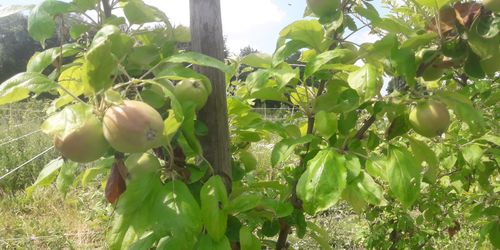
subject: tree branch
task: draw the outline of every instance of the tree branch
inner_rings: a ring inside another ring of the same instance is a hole
[[[101,1],[102,3],[103,9],[105,17],[107,18],[111,17],[112,14],[111,9],[112,11],[110,4],[108,0],[103,0]]]
[[[376,117],[377,116],[373,115],[371,117],[364,121],[363,125],[362,126],[358,131],[354,137],[351,139],[355,139],[362,140],[364,136],[364,135],[371,126],[372,126],[376,119]],[[348,140],[344,143],[343,150],[346,151],[348,150],[348,144],[350,140]]]
[[[287,249],[287,239],[291,226],[283,220],[280,220],[280,230],[278,240],[276,244],[276,249],[278,250]],[[296,179],[293,185],[292,192],[290,200],[291,204],[293,205],[295,209],[302,209],[302,204],[301,200],[297,196],[296,191],[296,187],[298,182]],[[305,157],[309,151],[310,147],[310,143],[307,143],[305,147],[306,147],[306,154],[301,156],[298,168],[300,168],[302,172],[305,170]],[[307,134],[313,134],[315,120],[314,115],[308,118]],[[318,91],[317,92],[316,97],[319,97],[324,92],[326,81],[321,81],[318,87]]]

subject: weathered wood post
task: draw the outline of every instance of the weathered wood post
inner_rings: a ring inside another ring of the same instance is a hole
[[[214,169],[216,174],[222,177],[229,191],[231,187],[231,165],[229,143],[229,135],[226,96],[225,77],[223,73],[216,69],[204,67],[195,67],[197,71],[205,75],[211,80],[213,87],[213,92],[209,97],[206,106],[198,113],[198,118],[208,126],[209,132],[207,136],[200,138],[206,159],[210,162]],[[222,30],[222,26],[220,0],[190,0],[190,26],[192,38],[192,50],[216,58],[220,60],[224,60],[224,43]]]

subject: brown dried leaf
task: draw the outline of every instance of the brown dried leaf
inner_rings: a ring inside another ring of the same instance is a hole
[[[481,10],[482,4],[477,3],[473,2],[470,2],[466,3],[455,3],[454,8],[456,19],[461,25],[468,28],[477,17],[481,14]]]
[[[121,194],[125,191],[126,187],[124,176],[124,172],[126,175],[126,169],[122,159],[116,159],[114,163],[110,174],[108,178],[105,190],[105,195],[107,200],[112,204],[116,202]]]
[[[444,7],[439,11],[439,15],[440,25],[439,24],[440,32],[443,37],[453,36],[452,31],[455,30],[455,26],[457,21],[455,15],[454,9],[450,7]],[[434,18],[429,25],[428,30],[438,33],[438,28],[436,24],[436,20]]]

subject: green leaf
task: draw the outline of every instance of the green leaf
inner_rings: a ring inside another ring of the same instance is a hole
[[[351,111],[347,113],[341,113],[339,118],[338,125],[338,130],[341,134],[346,135],[352,130],[355,129],[356,122],[358,118],[358,113],[355,111]]]
[[[202,224],[201,225],[200,209],[198,204],[185,184],[179,181],[172,181],[163,185],[159,177],[155,174],[149,174],[128,182],[126,191],[121,195],[117,205],[112,223],[112,227],[108,235],[109,249],[127,249],[135,244],[135,246],[151,242],[151,236],[153,242],[158,242],[164,235],[170,235],[175,238],[180,237],[185,238],[184,244],[194,246],[194,237],[201,232]],[[153,236],[147,235],[151,232],[155,232]],[[148,240],[145,242],[140,242],[144,240]]]
[[[66,194],[73,183],[74,180],[76,176],[76,172],[78,167],[78,164],[74,162],[65,162],[61,168],[60,169],[59,174],[56,181],[56,186],[59,191],[65,194]]]
[[[328,89],[328,92],[315,99],[315,108],[314,106],[315,111],[323,110],[327,112],[343,113],[352,111],[356,109],[359,105],[359,97],[356,91],[350,88],[344,90],[340,89]],[[337,93],[340,92],[340,94]]]
[[[229,240],[226,236],[224,236],[218,241],[216,241],[212,238],[207,235],[202,235],[198,240],[198,241],[194,249],[197,250],[231,250],[231,246]]]
[[[144,46],[138,46],[133,48],[131,52],[128,56],[127,58],[129,63],[136,64],[143,67],[147,67],[154,62],[160,59],[159,48],[155,46],[151,45],[146,45]]]
[[[377,157],[372,157],[366,160],[366,170],[371,176],[378,177],[385,181],[387,181],[388,180],[387,175],[387,161],[384,156],[384,158],[380,156],[375,156]]]
[[[410,127],[407,114],[403,114],[394,118],[387,129],[385,133],[387,139],[390,140],[396,137],[406,134],[410,129]]]
[[[177,54],[175,54],[168,58],[166,58],[165,62],[178,63],[189,63],[202,66],[215,68],[220,70],[226,73],[231,74],[233,71],[232,67],[231,67],[216,59],[212,57],[202,54],[196,52],[188,51],[189,52],[184,52]]]
[[[325,138],[330,138],[336,131],[337,133],[337,124],[338,120],[337,118],[337,114],[333,113],[328,113],[324,111],[321,111],[315,114],[315,125],[314,127],[319,134]]]
[[[480,138],[478,139],[481,140],[487,141],[494,144],[498,146],[500,145],[500,137],[498,136],[497,136],[490,134],[485,134],[487,135],[484,135]]]
[[[318,212],[323,211],[331,207],[340,199],[342,192],[346,186],[346,182],[347,172],[344,166],[345,164],[345,158],[334,151],[330,149],[326,149],[317,153],[315,157],[308,162],[306,171],[302,175],[299,180],[296,189],[298,197],[302,200],[304,209],[307,213],[313,215]]]
[[[158,10],[155,8],[146,4],[141,0],[124,0],[126,1],[121,1],[124,13],[126,17],[130,24],[143,24],[145,23],[161,21],[161,19],[157,17]]]
[[[242,162],[245,167],[245,170],[248,172],[254,170],[255,170],[256,167],[258,163],[257,160],[254,155],[250,152],[246,150],[242,150],[241,152],[240,150],[239,157],[240,161]],[[258,139],[260,140],[260,136]]]
[[[442,9],[440,8],[446,5],[451,1],[449,0],[416,0],[417,3],[426,7],[437,10]]]
[[[228,205],[228,199],[226,190],[224,185],[220,176],[212,176],[203,186],[200,191],[201,209],[201,214],[203,223],[208,234],[213,240],[218,241],[223,240],[226,231],[228,214],[225,209]]]
[[[78,11],[83,12],[87,10],[90,10],[95,8],[98,1],[99,0],[73,0],[72,3],[74,5],[78,8]]]
[[[424,175],[424,181],[425,181],[431,184],[435,183],[439,169],[439,163],[435,153],[423,142],[417,140],[410,137],[410,146],[413,153],[416,159],[418,160],[419,164],[425,161],[429,166]]]
[[[388,156],[387,175],[390,189],[393,194],[406,208],[410,208],[417,199],[420,193],[421,171],[420,173],[421,168],[409,152],[405,149],[394,146],[390,146]]]
[[[428,44],[435,39],[438,35],[437,33],[433,32],[428,32],[428,33],[417,35],[411,37],[407,40],[402,43],[401,46],[402,49],[416,49],[420,47],[424,46]]]
[[[116,71],[118,67],[118,60],[111,52],[111,43],[109,40],[93,46],[86,54],[84,63],[82,67],[82,80],[84,84],[92,88],[96,92],[108,89],[113,84],[112,80],[112,76]]]
[[[348,155],[347,154],[345,163],[345,167],[347,170],[347,175],[346,180],[347,184],[349,184],[353,182],[356,178],[358,178],[361,172],[361,164],[358,157],[350,155]]]
[[[359,178],[353,184],[360,193],[364,200],[370,204],[378,206],[385,205],[387,200],[384,199],[382,187],[376,183],[370,175],[366,172],[362,171]]]
[[[72,10],[72,5],[61,1],[51,0],[45,0],[33,8],[28,18],[28,31],[32,38],[40,43],[44,44],[45,40],[51,37],[54,33],[56,28],[55,23],[53,16],[59,14],[66,13]]]
[[[45,10],[40,10],[39,6],[36,6],[31,12],[28,19],[28,31],[31,37],[35,40],[43,44],[44,44],[45,40],[49,38],[54,34],[55,30],[55,23],[51,16]]]
[[[464,64],[464,72],[469,76],[473,78],[477,78],[480,79],[485,77],[485,73],[481,66],[481,58],[477,55],[469,48],[468,51],[468,55],[466,60]]]
[[[202,155],[203,154],[203,150],[199,141],[196,135],[195,124],[195,120],[196,114],[195,109],[195,105],[193,104],[194,105],[190,105],[183,109],[184,118],[181,129],[182,129],[182,133],[190,147],[192,151],[198,155]]]
[[[485,122],[482,114],[479,110],[475,109],[470,100],[466,97],[456,92],[445,91],[437,93],[438,98],[454,111],[458,118],[467,123],[470,129],[474,134],[479,135],[485,132]]]
[[[355,185],[350,184],[345,187],[342,193],[342,199],[343,199],[352,207],[355,212],[360,214],[365,210],[368,205],[368,203],[364,200],[359,191]]]
[[[66,107],[61,111],[52,115],[43,122],[41,126],[41,130],[46,134],[53,136],[58,136],[62,140],[68,135],[72,133],[82,127],[85,123],[87,121],[93,117],[96,119],[93,113],[92,106],[86,104],[78,103]]]
[[[62,54],[63,57],[73,56],[74,55],[81,51],[79,45],[74,43],[70,43],[72,44],[67,44],[63,45],[61,54],[61,48],[59,47],[48,49],[42,52],[38,52],[33,55],[30,59],[27,65],[27,72],[36,72],[41,73],[50,65]]]
[[[400,48],[402,49],[393,49],[391,55],[391,63],[395,70],[396,75],[403,76],[409,86],[413,86],[415,83],[415,79],[416,75],[417,67],[415,60],[415,56],[414,52],[410,49]]]
[[[365,64],[362,68],[349,74],[348,81],[350,87],[356,90],[363,101],[366,101],[379,94],[383,84],[381,77],[377,69],[374,65],[370,64]]]
[[[275,66],[279,64],[291,56],[299,50],[308,46],[308,44],[304,42],[296,40],[291,40],[280,46],[278,48],[274,54],[273,55],[272,63],[274,67]]]
[[[475,167],[481,163],[481,157],[483,156],[484,152],[482,148],[478,145],[476,144],[472,144],[461,149],[464,159],[471,167]]]
[[[240,229],[239,234],[239,239],[241,250],[261,250],[262,248],[260,241],[257,237],[253,235],[251,230],[247,227],[243,225]]]
[[[283,218],[288,216],[292,214],[294,210],[294,209],[290,202],[271,199],[264,199],[257,205],[263,210],[267,210],[273,212],[272,217],[275,218]]]
[[[83,24],[73,24],[70,29],[70,36],[72,39],[77,40],[83,34],[89,30],[89,28],[87,25]]]
[[[356,5],[354,8],[357,13],[371,21],[377,20],[380,19],[380,16],[376,8],[372,5],[367,2],[363,2],[366,6],[366,8],[364,8],[360,5]]]
[[[311,136],[303,136],[305,137],[297,138],[286,138],[276,144],[273,149],[271,153],[271,165],[274,167],[278,164],[289,158],[289,156],[293,153],[296,146],[310,142],[315,137]]]
[[[23,72],[15,75],[4,82],[0,84],[0,105],[2,105],[19,101],[28,98],[30,92],[34,92],[35,94],[39,94],[43,92],[47,92],[56,88],[56,83],[44,75],[39,73],[31,72]]]
[[[54,181],[59,170],[64,164],[64,160],[62,158],[58,158],[51,161],[47,164],[44,167],[40,172],[36,180],[31,186],[26,189],[28,195],[31,195],[35,188],[49,185],[50,184]]]
[[[478,29],[479,29],[478,25],[481,23],[481,18],[476,18],[467,33],[467,41],[472,51],[482,59],[489,58],[499,54],[499,48],[498,44],[500,43],[500,36],[495,36],[491,38],[486,38],[480,35]]]
[[[252,53],[248,55],[247,55],[241,59],[241,64],[243,64],[256,68],[271,68],[272,58],[270,55],[262,53]]]
[[[111,168],[114,161],[114,157],[111,157],[99,160],[98,160],[94,163],[94,167],[88,168],[84,171],[78,179],[82,180],[81,181],[81,186],[85,187],[92,181],[94,181],[96,177],[100,174],[104,176],[109,172]]]
[[[490,228],[488,236],[491,243],[495,248],[500,248],[500,223],[497,219],[497,221],[490,222],[493,224]]]
[[[306,44],[311,48],[313,48],[319,51],[322,51],[322,43],[324,35],[324,30],[320,23],[316,20],[299,20],[289,25],[283,29],[280,33],[280,39],[289,39],[298,41],[302,42]]]
[[[260,195],[254,194],[242,194],[229,201],[229,203],[227,207],[226,206],[226,211],[230,214],[235,214],[247,211],[252,209],[256,207],[260,202],[262,197]]]
[[[117,59],[125,58],[124,57],[131,52],[134,42],[129,36],[123,33],[117,26],[113,25],[104,25],[95,35],[89,50],[93,50],[96,47],[101,46],[106,43],[111,43],[109,50]],[[106,52],[107,55],[110,52]]]
[[[6,6],[1,6],[0,9],[0,18],[6,17],[26,10],[30,10],[35,6],[33,5],[8,5]]]
[[[316,56],[309,61],[306,66],[304,70],[304,78],[308,78],[321,69],[321,67],[328,63],[346,63],[356,58],[356,56],[352,50],[346,49],[333,49],[335,50],[330,50],[322,53]]]
[[[210,81],[206,76],[195,71],[189,68],[181,67],[183,66],[179,66],[177,67],[167,67],[157,72],[155,72],[156,80],[163,80],[167,79],[172,80],[181,80],[188,79],[192,78],[200,80],[204,83],[204,85],[207,89],[208,93],[211,94],[212,92],[212,86]]]

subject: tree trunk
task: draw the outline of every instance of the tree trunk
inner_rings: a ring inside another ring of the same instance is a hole
[[[210,162],[216,174],[222,177],[227,189],[231,190],[231,158],[229,148],[229,135],[227,111],[225,76],[221,71],[212,68],[202,67],[194,67],[197,71],[205,75],[212,81],[213,91],[209,97],[206,105],[198,114],[198,119],[206,124],[209,132],[207,136],[200,138],[206,159]],[[224,41],[223,39],[220,0],[190,0],[190,26],[192,38],[191,44],[192,50],[216,58],[220,60],[224,60]]]

